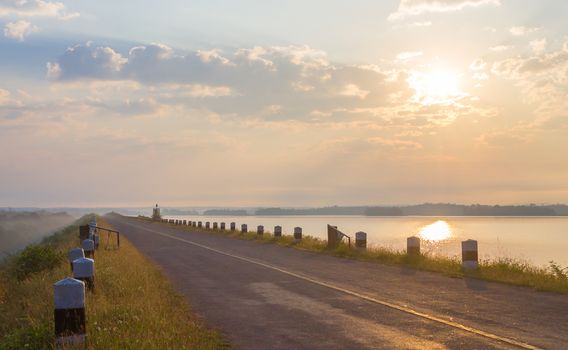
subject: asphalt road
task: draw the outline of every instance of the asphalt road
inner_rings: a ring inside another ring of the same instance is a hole
[[[568,296],[539,292],[524,288],[474,280],[450,278],[437,274],[332,257],[320,254],[199,232],[194,232],[131,218],[109,215],[106,219],[148,257],[160,266],[207,324],[219,330],[235,349],[529,349],[533,348],[568,349]]]

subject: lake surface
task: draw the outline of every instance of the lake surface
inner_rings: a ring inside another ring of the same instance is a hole
[[[480,259],[502,257],[521,259],[537,265],[546,265],[552,260],[565,266],[568,265],[568,217],[379,217],[357,216],[243,216],[238,217],[224,216],[166,216],[166,218],[216,222],[225,222],[228,228],[230,222],[236,222],[239,229],[241,224],[246,223],[250,231],[255,231],[257,225],[264,225],[266,231],[272,232],[275,225],[282,226],[283,234],[293,234],[294,226],[302,227],[304,234],[327,239],[327,224],[333,225],[353,239],[356,231],[366,231],[369,246],[382,246],[398,249],[406,249],[406,238],[415,235],[422,238],[422,251],[434,254],[453,256],[461,254],[461,240],[474,239],[478,241]]]

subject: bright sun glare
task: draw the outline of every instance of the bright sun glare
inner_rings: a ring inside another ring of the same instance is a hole
[[[422,239],[430,241],[440,241],[448,239],[452,236],[452,231],[450,225],[446,222],[442,220],[439,220],[429,225],[425,226],[420,230],[419,234]]]
[[[447,70],[434,70],[427,72],[413,72],[408,80],[410,87],[415,90],[415,100],[423,105],[442,104],[451,104],[465,94],[461,91],[460,84],[460,75],[454,72]]]

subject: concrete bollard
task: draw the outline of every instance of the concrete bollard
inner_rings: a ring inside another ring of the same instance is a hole
[[[297,243],[302,239],[302,228],[300,227],[295,227],[294,230],[294,242]]]
[[[213,229],[216,230],[218,229],[218,224],[219,223],[215,222],[213,224]]]
[[[418,256],[420,255],[421,247],[421,241],[419,237],[413,236],[407,238],[407,254],[410,255],[414,256]]]
[[[264,226],[262,225],[258,225],[257,228],[257,235],[263,235],[264,233]]]
[[[210,222],[206,222],[205,224],[205,228],[208,229],[210,229]]]
[[[225,228],[225,224],[226,223],[222,222],[220,224],[220,230],[223,230],[224,232]]]
[[[241,227],[241,232],[243,233],[247,233],[248,231],[248,229],[247,224],[242,224]]]
[[[202,228],[202,223],[200,220],[198,223],[198,228]]]
[[[360,231],[355,233],[355,246],[359,249],[365,250],[367,247],[367,233]]]
[[[235,231],[236,229],[236,224],[235,222],[231,222],[230,225],[230,229],[231,231]]]
[[[478,242],[475,240],[467,240],[461,242],[462,248],[462,265],[464,269],[474,269],[478,268]]]
[[[84,251],[85,257],[94,258],[95,253],[94,246],[94,241],[90,239],[87,239],[82,241],[82,247]]]
[[[73,261],[73,277],[76,279],[84,282],[87,289],[93,291],[95,286],[94,279],[94,260],[87,258],[80,258]]]
[[[274,237],[281,237],[282,235],[282,227],[280,226],[275,226],[274,229]]]
[[[72,278],[66,278],[59,281],[54,284],[54,316],[56,344],[56,348],[77,348],[85,346],[86,337],[85,298],[85,286],[83,282]]]
[[[70,264],[71,271],[73,271],[73,261],[80,258],[85,258],[84,251],[82,248],[73,248],[75,249],[71,249],[68,253],[68,260]]]

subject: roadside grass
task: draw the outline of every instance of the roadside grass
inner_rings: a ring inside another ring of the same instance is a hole
[[[259,235],[255,232],[249,232],[244,234],[239,231],[205,229],[159,222],[158,224],[171,226],[180,229],[227,236],[269,244],[275,244],[286,247],[321,253],[343,258],[347,258],[389,265],[403,266],[420,270],[441,273],[454,278],[473,278],[513,285],[529,287],[539,291],[543,291],[568,294],[568,267],[563,267],[551,261],[549,267],[538,267],[524,261],[510,258],[483,259],[479,261],[479,268],[475,270],[463,270],[460,257],[449,257],[426,254],[418,256],[408,256],[404,250],[395,250],[383,247],[372,247],[365,250],[360,250],[342,243],[335,249],[328,249],[326,240],[304,234],[301,241],[296,244],[292,235],[284,235],[278,238],[265,231],[264,235]],[[149,220],[146,218],[139,218],[143,220]]]
[[[86,303],[88,349],[224,349],[229,347],[216,331],[207,328],[191,311],[184,298],[176,293],[172,285],[156,266],[135,249],[127,239],[122,236],[119,250],[107,245],[105,233],[101,240],[101,245],[95,256],[95,292],[87,292]],[[14,272],[16,262],[19,256],[13,256],[0,265],[0,349],[53,349],[54,334],[53,317],[53,283],[72,274],[65,258],[54,266],[35,271],[20,280]],[[57,234],[46,239],[39,246],[50,248],[61,254],[65,254],[71,248],[79,245],[78,226],[88,222],[91,217],[87,216]],[[97,218],[99,226],[110,227],[102,218]]]

